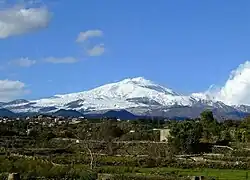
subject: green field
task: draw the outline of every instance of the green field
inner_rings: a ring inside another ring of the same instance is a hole
[[[201,121],[197,122],[192,120],[182,121],[164,121],[158,124],[158,121],[140,120],[131,122],[111,120],[84,120],[77,124],[70,124],[66,121],[62,124],[55,124],[55,126],[51,126],[52,120],[40,120],[36,119],[28,121],[13,121],[6,123],[0,123],[0,179],[5,180],[8,174],[14,172],[20,173],[22,180],[27,179],[41,178],[46,179],[76,179],[96,180],[99,175],[109,175],[115,177],[115,180],[190,180],[192,176],[202,176],[225,180],[247,180],[250,173],[250,151],[246,149],[250,141],[250,135],[246,133],[250,126],[250,121],[237,122],[224,123],[217,123],[210,112],[205,112]],[[160,132],[154,128],[165,128],[165,126],[169,127],[172,133],[167,142],[159,142]],[[222,142],[222,145],[216,146]]]
[[[156,171],[164,173],[169,172],[175,172],[180,175],[188,176],[195,175],[199,176],[202,175],[210,177],[214,177],[218,179],[227,179],[229,180],[246,179],[246,176],[248,172],[250,175],[250,169],[249,171],[245,170],[232,170],[214,169],[183,169],[165,168],[155,168],[153,169],[142,169],[139,171],[147,173],[148,172],[156,172]],[[250,177],[249,178],[250,180]]]
[[[215,169],[188,169],[170,168],[135,168],[133,169],[134,173],[141,173],[145,175],[154,174],[158,174],[163,176],[169,174],[174,174],[178,176],[199,176],[203,175],[207,177],[213,177],[216,179],[220,179],[227,180],[225,179],[232,180],[245,180],[247,179],[247,174],[250,174],[250,170],[235,170]],[[118,167],[105,166],[107,167],[101,167],[101,169],[106,169],[107,171],[111,171],[113,170],[117,172]],[[128,167],[122,167],[125,169]],[[120,166],[119,169],[122,169]],[[130,174],[134,174],[132,173],[127,173]],[[250,180],[250,176],[248,178]]]

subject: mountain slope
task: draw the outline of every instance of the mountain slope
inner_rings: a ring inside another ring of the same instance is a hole
[[[17,115],[9,110],[7,109],[2,109],[4,108],[0,109],[0,117],[11,117],[12,118],[17,117]]]
[[[141,77],[137,78],[126,79],[122,81],[105,85],[91,90],[82,92],[62,95],[56,95],[53,97],[47,99],[43,99],[32,101],[36,105],[33,107],[47,107],[68,108],[77,109],[75,110],[84,109],[100,110],[103,109],[125,109],[130,107],[147,106],[153,105],[166,106],[171,106],[176,104],[185,106],[188,105],[192,105],[194,99],[188,96],[184,96],[177,93],[172,90],[156,84],[152,82]]]
[[[96,112],[105,110],[106,112],[110,110],[128,110],[134,114],[139,115],[154,115],[158,114],[166,116],[171,115],[182,116],[186,113],[191,116],[196,115],[203,109],[211,109],[217,112],[221,115],[234,114],[238,114],[235,112],[242,112],[246,113],[250,112],[250,107],[246,106],[230,106],[223,103],[224,102],[217,101],[207,93],[194,93],[188,96],[177,93],[170,89],[157,84],[149,80],[147,80],[141,77],[130,78],[114,83],[107,84],[88,91],[52,96],[53,97],[29,101],[25,100],[17,100],[7,103],[1,103],[0,108],[5,108],[17,113],[54,113],[60,109],[69,110],[74,110],[83,113]]]
[[[83,116],[83,114],[77,111],[73,110],[65,110],[61,109],[57,111],[52,114],[54,116],[70,117],[77,118]]]

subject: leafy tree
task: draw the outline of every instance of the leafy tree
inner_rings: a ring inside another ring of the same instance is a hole
[[[39,136],[40,140],[43,140],[48,141],[56,137],[56,136],[53,132],[49,131],[44,131],[40,133]]]
[[[250,116],[249,116],[245,118],[241,123],[238,129],[238,140],[241,142],[250,142]]]
[[[216,120],[213,115],[212,111],[206,110],[200,114],[200,118],[203,129],[203,139],[208,142],[213,142],[217,136],[217,140],[220,135],[219,125],[218,124]]]
[[[116,138],[117,138],[121,137],[124,133],[122,129],[121,128],[117,126],[117,122],[113,120],[106,120],[106,122],[105,120],[101,126],[99,134],[100,133],[101,140],[102,139],[108,142],[108,151],[111,156],[113,153],[112,141]]]
[[[200,143],[200,139],[202,136],[202,127],[200,123],[199,122],[191,121],[182,121],[184,122],[179,122],[172,126],[171,127],[170,133],[172,137],[169,138],[169,142],[171,147],[175,152],[176,153],[180,152],[189,153],[193,153],[197,151],[196,146]]]
[[[118,127],[116,122],[107,120],[108,121],[104,121],[101,126],[99,131],[99,135],[100,139],[102,139],[106,141],[110,141],[114,139],[114,138],[118,138],[122,136],[124,134],[123,130],[119,127]]]
[[[201,121],[203,125],[209,124],[214,122],[215,121],[212,111],[207,110],[203,111],[200,115]]]

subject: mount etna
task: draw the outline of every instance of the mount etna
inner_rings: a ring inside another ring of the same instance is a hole
[[[212,110],[217,119],[231,118],[238,119],[245,117],[250,113],[250,107],[246,105],[229,105],[205,93],[194,93],[190,95],[183,95],[153,82],[142,77],[135,78],[130,78],[114,83],[107,84],[91,90],[75,93],[61,95],[57,95],[47,98],[35,100],[30,100],[20,99],[9,102],[4,102],[0,103],[0,116],[11,116],[41,114],[49,114],[71,116],[78,116],[99,117],[103,115],[117,117],[123,119],[133,119],[140,116],[162,117],[178,119],[198,117],[201,112],[207,109]]]

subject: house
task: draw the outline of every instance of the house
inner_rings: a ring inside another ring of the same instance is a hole
[[[39,120],[41,120],[45,117],[43,115],[39,115],[37,118]]]
[[[73,118],[71,122],[68,124],[77,124],[82,122],[76,118]]]
[[[32,129],[27,129],[26,134],[27,132],[27,136],[29,136],[31,133]]]
[[[170,129],[152,129],[155,131],[159,131],[160,133],[159,141],[160,140],[162,142],[167,142],[169,137],[170,137]]]
[[[167,142],[169,137],[170,137],[170,129],[161,129],[160,132],[160,141],[164,141]]]
[[[69,121],[63,120],[59,120],[57,123],[58,125],[67,124],[69,123]]]
[[[54,121],[56,124],[60,119],[59,118],[55,118]]]
[[[51,123],[47,126],[50,127],[54,127],[56,125],[53,123]]]

